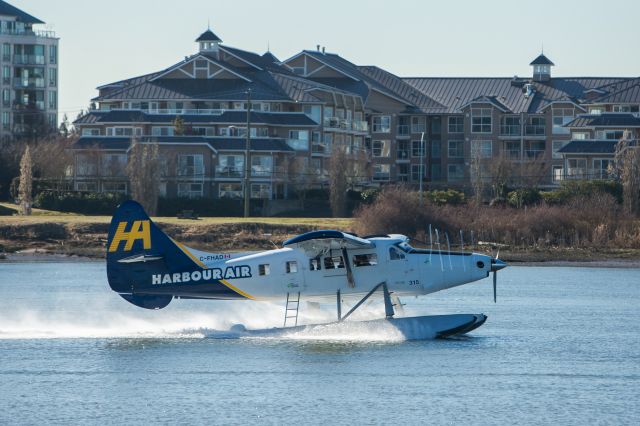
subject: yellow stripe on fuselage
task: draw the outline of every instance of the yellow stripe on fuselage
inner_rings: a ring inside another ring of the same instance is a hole
[[[183,245],[175,240],[171,239],[182,251],[186,254],[198,265],[204,269],[209,269],[206,265],[198,259]],[[227,281],[223,279],[218,281],[223,284],[232,290],[241,295],[251,300],[255,300],[255,298],[249,294],[241,290],[233,285]]]

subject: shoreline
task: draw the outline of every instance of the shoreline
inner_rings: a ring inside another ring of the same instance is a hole
[[[640,258],[604,258],[600,260],[510,260],[506,262],[511,266],[542,267],[573,267],[596,268],[625,268],[640,269]],[[49,252],[45,250],[30,249],[12,253],[0,253],[0,265],[5,264],[28,263],[72,263],[105,262],[105,257],[96,257],[77,255],[73,255]]]

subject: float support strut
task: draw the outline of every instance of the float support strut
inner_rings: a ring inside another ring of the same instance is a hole
[[[391,318],[394,314],[393,305],[390,299],[390,295],[385,281],[378,284],[366,295],[350,310],[343,317],[338,320],[343,321],[346,319],[358,308],[375,292],[382,286],[385,305],[385,313],[387,318]],[[339,311],[340,313],[340,302],[338,302]]]

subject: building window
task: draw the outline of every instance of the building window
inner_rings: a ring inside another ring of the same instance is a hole
[[[10,67],[5,65],[3,68],[2,80],[3,84],[7,84],[7,85],[11,83],[11,69]]]
[[[107,127],[107,136],[133,136],[135,132],[135,136],[142,136],[142,128],[136,127],[137,128],[129,127]]]
[[[471,133],[492,133],[492,110],[489,108],[471,108]]]
[[[201,177],[204,175],[203,154],[189,154],[187,155],[178,155],[178,176],[189,176],[194,177],[196,176]]]
[[[80,153],[76,155],[76,176],[96,176],[98,173],[98,159],[96,156],[87,154]]]
[[[441,132],[441,118],[439,117],[432,117],[431,120],[431,133],[434,134],[440,134]]]
[[[590,138],[590,136],[589,132],[573,132],[571,136],[572,139],[575,140],[586,140]]]
[[[48,100],[49,100],[48,107],[50,109],[57,109],[57,92],[55,91],[49,91],[48,94],[49,95]]]
[[[127,154],[103,154],[102,157],[101,172],[102,176],[114,177],[119,176],[126,176]]]
[[[263,183],[255,183],[251,185],[251,199],[271,199],[271,185]]]
[[[3,61],[10,61],[11,59],[11,45],[8,43],[3,43],[3,48],[2,52],[3,56]]]
[[[226,198],[239,199],[243,198],[243,192],[241,183],[230,183],[219,183],[219,198]]]
[[[521,122],[519,116],[505,116],[501,118],[500,135],[507,136],[521,136]]]
[[[568,159],[567,162],[568,167],[567,170],[567,177],[578,179],[585,179],[587,176],[587,160],[583,158],[577,159]]]
[[[373,116],[373,133],[390,133],[391,129],[391,116]]]
[[[273,169],[273,157],[268,155],[251,155],[251,175],[261,177],[271,177]]]
[[[178,197],[195,198],[199,198],[203,196],[203,183],[182,183],[178,183]]]
[[[102,192],[109,193],[119,193],[126,194],[127,190],[127,184],[124,182],[103,182],[102,187]]]
[[[309,131],[305,130],[289,130],[289,138],[287,142],[289,146],[293,149],[297,151],[309,151]]]
[[[442,171],[441,164],[439,163],[433,163],[435,164],[431,164],[431,181],[432,181],[436,182],[441,180],[442,176]]]
[[[174,134],[175,128],[171,126],[155,126],[153,127],[152,128],[152,136],[173,136]]]
[[[596,139],[611,140],[620,140],[624,138],[624,131],[622,130],[600,130],[596,132]]]
[[[534,117],[528,117],[528,123],[525,127],[525,135],[532,136],[544,136],[546,133],[546,117]]]
[[[397,177],[398,181],[402,182],[406,182],[408,180],[409,174],[409,164],[405,163],[398,164],[398,168]]]
[[[8,130],[10,127],[10,113],[7,111],[3,111],[2,114],[2,125],[3,129]]]
[[[10,106],[11,100],[11,93],[9,89],[3,89],[2,92],[2,102],[3,106],[7,107]]]
[[[569,143],[569,141],[552,141],[552,158],[555,159],[562,159],[562,154],[558,152],[561,149]]]
[[[320,105],[305,105],[303,109],[304,113],[310,118],[319,124],[321,121],[321,113],[322,113]]]
[[[613,112],[626,113],[630,113],[637,114],[640,110],[640,106],[638,105],[614,105],[612,106],[612,110]]]
[[[552,118],[553,122],[552,131],[553,134],[569,134],[571,130],[563,125],[570,123],[574,118],[574,108],[552,108]]]
[[[590,178],[599,179],[606,179],[610,178],[610,175],[613,170],[614,164],[613,159],[595,158],[597,159],[593,159],[593,176]]]
[[[390,140],[374,140],[372,145],[372,149],[373,157],[385,157],[385,158],[390,156]]]
[[[411,119],[411,133],[421,133],[426,132],[426,117],[420,116],[413,116]]]
[[[49,48],[49,63],[54,64],[58,63],[57,62],[58,50],[56,45],[50,45]]]
[[[388,181],[390,178],[390,165],[386,164],[375,164],[373,167],[373,180],[376,181]]]
[[[296,273],[298,272],[297,263],[296,261],[287,261],[286,264],[286,273]]]
[[[258,268],[259,270],[259,275],[263,276],[271,274],[270,273],[270,265],[268,264],[260,264]]]
[[[413,140],[415,141],[412,141],[412,157],[415,158],[424,158],[426,153],[425,150],[425,145],[428,143],[425,141],[417,140]]]
[[[564,176],[564,171],[562,166],[552,166],[552,178],[554,183],[558,183],[563,180]]]
[[[426,175],[425,170],[427,168],[423,165],[421,170],[421,164],[412,164],[411,167],[411,181],[414,182],[419,182],[421,179],[421,174],[423,180]]]
[[[49,76],[49,86],[53,87],[57,86],[57,69],[55,68],[49,68],[48,72]]]
[[[75,187],[76,191],[89,192],[97,192],[97,183],[95,182],[76,182]]]
[[[492,141],[488,140],[475,140],[471,142],[471,158],[492,158]]]
[[[397,159],[400,160],[405,160],[409,158],[409,145],[408,141],[404,140],[400,141],[397,141]]]
[[[441,158],[441,149],[442,145],[440,140],[432,140],[431,143],[431,157],[432,159],[436,159]]]
[[[449,164],[448,167],[448,180],[451,182],[460,181],[464,179],[464,168],[462,164]]]
[[[452,116],[448,117],[448,133],[464,133],[464,117],[462,116]]]
[[[449,141],[448,142],[448,157],[451,158],[464,158],[464,141],[460,140],[451,140]]]

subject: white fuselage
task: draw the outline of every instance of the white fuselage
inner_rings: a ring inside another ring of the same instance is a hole
[[[403,238],[383,237],[371,239],[376,243],[374,248],[348,250],[351,278],[341,250],[332,250],[312,255],[300,248],[285,248],[253,253],[213,254],[192,250],[193,255],[207,268],[215,268],[223,271],[231,267],[250,271],[249,276],[227,278],[226,281],[255,300],[281,300],[289,293],[300,293],[305,299],[324,299],[335,296],[338,290],[343,295],[364,295],[379,283],[386,282],[389,291],[399,296],[423,295],[486,278],[491,270],[491,258],[483,254],[409,249],[403,248]]]

